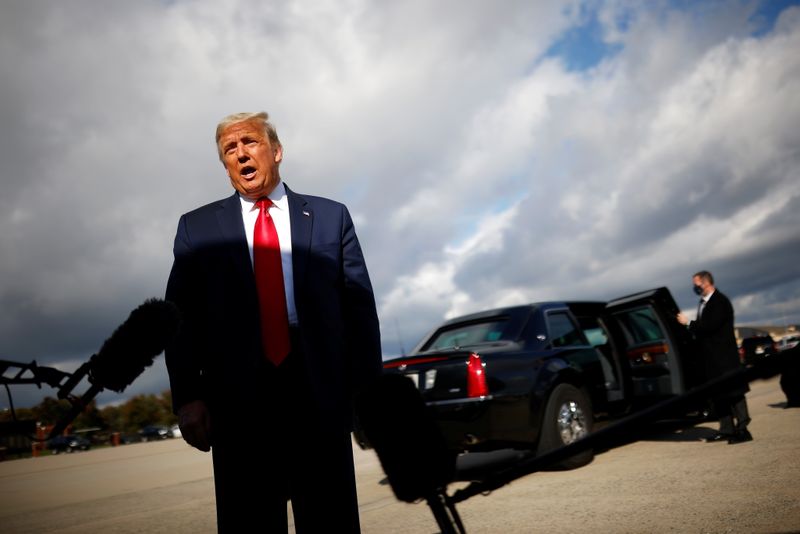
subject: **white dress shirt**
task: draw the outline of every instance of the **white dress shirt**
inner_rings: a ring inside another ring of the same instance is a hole
[[[291,231],[291,227],[288,200],[284,183],[280,182],[268,196],[273,203],[269,210],[269,214],[273,220],[280,244],[282,269],[289,324],[293,326],[297,326],[297,314],[294,300],[293,281]],[[259,213],[259,209],[256,203],[239,195],[242,208],[242,215],[251,261],[251,267],[253,264],[253,253],[254,227]]]
[[[699,319],[706,306],[708,302],[708,301],[714,293],[716,291],[713,291],[706,296],[701,297],[701,301],[698,308],[698,314],[697,318]]]

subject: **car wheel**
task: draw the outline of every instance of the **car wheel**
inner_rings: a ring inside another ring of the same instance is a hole
[[[586,436],[591,432],[593,416],[591,404],[583,391],[572,385],[564,383],[557,385],[549,396],[545,409],[539,441],[537,448],[537,456],[572,443]],[[589,449],[558,463],[556,467],[564,469],[572,469],[588,464],[594,458],[594,451]]]

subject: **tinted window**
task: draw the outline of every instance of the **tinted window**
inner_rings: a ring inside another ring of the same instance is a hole
[[[575,324],[566,313],[548,313],[547,319],[552,347],[559,347],[577,345],[585,345],[586,343]]]
[[[616,315],[626,334],[629,344],[635,345],[664,339],[664,335],[662,331],[653,309],[649,307],[644,307],[633,310],[620,313]]]
[[[494,342],[504,340],[504,333],[508,320],[504,317],[499,318],[492,318],[482,321],[454,325],[440,330],[425,345],[422,350],[438,350],[447,348],[458,347]]]
[[[608,335],[604,328],[596,317],[579,316],[578,318],[579,325],[590,345],[597,347],[606,344],[608,341]]]

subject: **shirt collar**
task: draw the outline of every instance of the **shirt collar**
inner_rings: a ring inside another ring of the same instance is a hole
[[[713,291],[706,296],[702,297],[703,300],[707,303],[708,301],[714,293],[716,291]]]
[[[288,210],[288,199],[284,183],[281,180],[267,197],[272,201],[274,206],[283,211]],[[239,194],[239,198],[241,203],[243,213],[247,213],[258,209],[255,201],[248,199]]]

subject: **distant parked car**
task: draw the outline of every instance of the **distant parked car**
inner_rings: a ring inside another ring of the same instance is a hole
[[[162,440],[168,438],[168,430],[165,426],[150,425],[145,427],[139,431],[139,435],[142,441]]]
[[[126,445],[127,444],[137,443],[142,441],[141,436],[137,433],[133,434],[120,434],[120,444]]]
[[[74,435],[61,435],[51,439],[48,444],[48,448],[52,454],[57,454],[64,452],[84,451],[89,449],[91,445],[88,439]]]
[[[181,438],[182,434],[179,425],[176,424],[171,426],[168,430],[168,437],[173,438]]]
[[[772,337],[768,335],[762,336],[754,336],[743,339],[739,349],[739,353],[741,362],[746,365],[751,364],[762,358],[778,354],[778,348]]]
[[[782,337],[778,342],[778,350],[783,351],[791,349],[799,345],[800,343],[800,334],[793,334]]]

